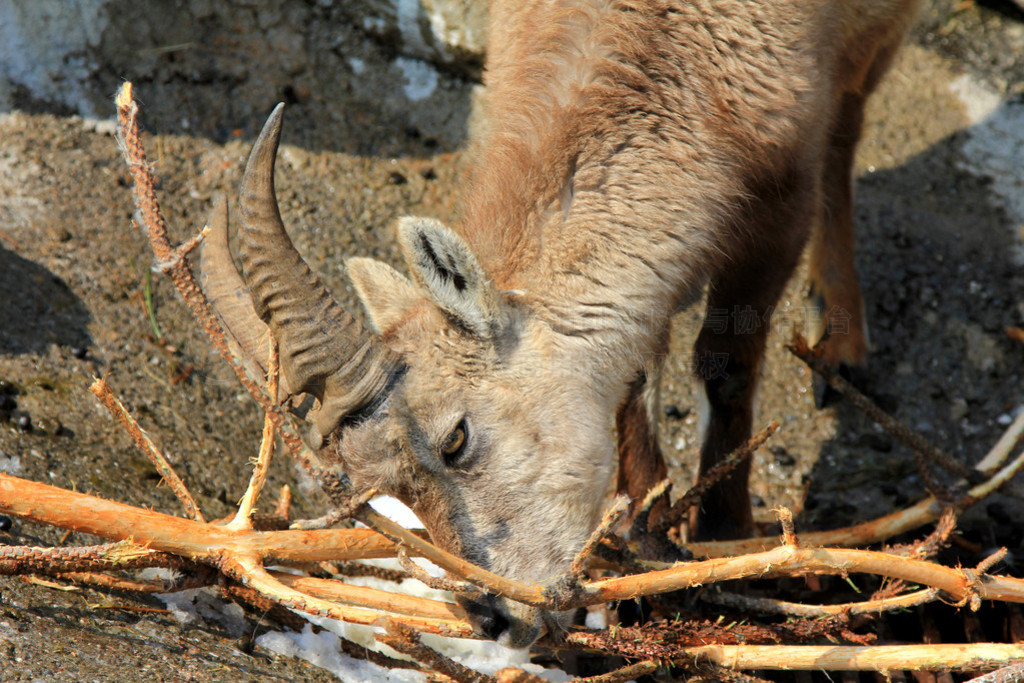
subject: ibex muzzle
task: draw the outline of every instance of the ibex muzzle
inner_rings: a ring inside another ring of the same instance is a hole
[[[708,290],[708,319],[695,348],[694,363],[707,403],[700,469],[704,473],[750,435],[752,406],[770,313],[813,227],[812,288],[822,301],[822,327],[842,313],[848,334],[832,334],[824,349],[830,363],[858,363],[866,352],[861,300],[852,261],[851,166],[865,99],[882,76],[909,24],[916,0],[647,2],[510,0],[493,4],[487,79],[487,127],[475,143],[462,220],[456,231],[430,219],[404,218],[397,232],[412,277],[371,259],[351,259],[347,266],[375,329],[370,334],[337,305],[294,248],[283,227],[274,195],[273,166],[282,123],[279,105],[252,150],[241,189],[241,255],[252,308],[240,302],[241,282],[226,251],[226,208],[204,254],[204,280],[241,353],[254,357],[268,328],[280,345],[283,375],[290,394],[310,393],[320,402],[311,415],[322,459],[343,468],[356,486],[393,494],[411,506],[441,546],[498,573],[538,583],[561,575],[598,521],[616,464],[610,426],[618,426],[619,489],[637,499],[666,474],[657,439],[657,387],[672,313]],[[512,646],[524,646],[565,620],[494,597],[465,604],[479,631]],[[718,483],[696,512],[693,532],[703,536],[736,536],[752,530],[746,469]],[[739,329],[732,313],[749,310],[757,324]]]

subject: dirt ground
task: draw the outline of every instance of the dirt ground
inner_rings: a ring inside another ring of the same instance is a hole
[[[152,259],[143,235],[131,228],[131,189],[108,122],[63,115],[28,97],[24,109],[0,114],[0,471],[177,514],[174,497],[86,389],[93,375],[104,375],[169,457],[210,519],[225,515],[243,490],[259,434],[259,413],[188,316],[168,281],[147,274]],[[1020,403],[1024,345],[1005,336],[1006,326],[1024,326],[1023,222],[996,195],[998,179],[971,166],[971,113],[950,87],[965,75],[1009,107],[1024,108],[1024,17],[1010,4],[967,3],[954,12],[942,4],[931,5],[871,107],[858,164],[859,261],[874,351],[859,383],[886,408],[966,463],[984,456]],[[433,96],[400,109],[374,105],[380,66],[394,58],[386,46],[352,32],[344,55],[369,65],[365,82],[354,71],[269,94],[290,101],[277,183],[282,210],[297,245],[345,305],[357,309],[342,266],[347,255],[374,256],[399,264],[392,223],[401,214],[423,214],[454,221],[463,143],[471,123],[474,82],[442,71]],[[0,680],[330,680],[333,676],[300,661],[252,650],[249,639],[262,628],[256,614],[236,633],[212,623],[179,624],[158,602],[116,592],[64,591],[0,577]],[[921,497],[925,491],[911,454],[847,404],[816,410],[808,371],[782,347],[808,304],[801,272],[780,301],[759,402],[759,421],[779,420],[782,429],[755,459],[756,515],[770,523],[772,506],[787,505],[799,513],[799,528],[828,528],[868,519]],[[236,188],[245,155],[271,99],[215,109],[217,83],[176,69],[137,87],[160,195],[174,238],[184,239],[202,226],[216,194]],[[665,389],[664,443],[675,479],[683,486],[693,477],[695,442],[694,388],[689,376],[689,351],[702,311],[680,314]],[[969,514],[966,525],[1024,557],[1020,501],[1001,497]],[[96,540],[0,517],[0,544],[84,544]],[[268,489],[291,483],[300,515],[322,511],[322,497],[294,466],[280,458]],[[265,97],[266,83],[233,94]]]

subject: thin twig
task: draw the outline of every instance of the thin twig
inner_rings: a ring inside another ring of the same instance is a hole
[[[1008,552],[1006,547],[1002,547],[982,560],[976,567],[975,570],[978,574],[987,574],[989,570],[1005,558]]]
[[[171,582],[159,581],[140,581],[130,580],[101,573],[91,572],[68,572],[55,574],[56,578],[72,582],[78,585],[82,585],[142,593],[165,593],[182,589],[177,585]],[[209,585],[213,581],[207,580],[202,585]],[[211,579],[217,575],[211,573]]]
[[[986,456],[975,465],[975,469],[988,476],[1007,459],[1015,448],[1024,433],[1024,407],[1021,407],[1020,412]]]
[[[291,488],[285,483],[281,488],[278,501],[275,507],[275,515],[283,520],[288,521],[290,517],[290,511],[292,500]]]
[[[462,594],[481,594],[480,589],[470,583],[450,579],[443,577],[434,577],[410,559],[404,547],[399,547],[397,557],[399,564],[410,576],[432,589]]]
[[[227,526],[231,528],[252,528],[251,515],[265,484],[273,453],[275,432],[273,419],[266,413],[259,451],[248,486],[241,500],[235,517]],[[278,384],[279,370],[277,341],[272,338],[269,344],[267,364],[267,380],[266,389],[269,396],[275,398],[278,394]]]
[[[624,683],[631,680],[637,679],[642,676],[651,674],[664,667],[658,661],[641,661],[604,674],[578,679],[578,683]]]
[[[630,502],[629,496],[620,495],[615,498],[613,502],[605,512],[600,523],[571,562],[569,569],[569,575],[582,575],[585,562],[603,540],[612,533],[615,526],[628,511]]]
[[[193,562],[170,553],[156,552],[127,541],[93,546],[66,547],[0,546],[0,574],[22,574],[27,573],[53,575],[66,572],[86,572],[137,569],[159,566],[182,570],[187,570],[197,567]]]
[[[138,424],[113,392],[105,379],[95,378],[89,389],[106,407],[128,433],[150,461],[181,503],[188,517],[199,522],[205,521],[200,509],[185,485],[166,458],[148,435]]]
[[[256,378],[250,377],[241,358],[232,352],[215,314],[189,267],[182,251],[171,246],[154,188],[154,181],[141,140],[138,121],[138,107],[133,98],[132,84],[126,81],[119,90],[115,99],[118,115],[119,145],[133,180],[133,198],[144,223],[157,264],[168,264],[165,273],[170,278],[200,326],[250,394],[270,416],[290,452],[307,469],[315,469],[315,460],[281,408],[275,404]]]
[[[984,479],[982,474],[968,467],[926,440],[918,433],[908,428],[884,411],[823,361],[818,350],[809,348],[806,339],[797,332],[787,348],[847,399],[887,431],[914,451],[944,469],[966,479],[975,485]]]
[[[707,472],[701,476],[700,480],[672,505],[671,509],[656,525],[652,532],[656,534],[663,534],[671,527],[679,523],[687,513],[690,508],[698,504],[703,495],[714,485],[752,456],[754,452],[770,438],[780,426],[777,421],[772,422]]]
[[[782,505],[774,509],[782,530],[782,541],[785,546],[794,547],[799,547],[799,543],[796,535],[792,511]]]
[[[311,596],[342,603],[348,605],[397,614],[448,620],[466,620],[466,614],[462,608],[452,603],[386,591],[369,587],[353,586],[337,580],[300,576],[287,573],[270,571],[270,575],[283,584]]]
[[[857,615],[862,614],[877,614],[916,606],[930,602],[938,598],[940,592],[936,589],[930,588],[899,596],[854,603],[831,605],[796,603],[768,598],[760,598],[724,591],[706,591],[701,594],[701,600],[720,605],[762,614],[774,614],[804,618],[818,618],[843,614]]]
[[[397,651],[416,660],[429,670],[439,673],[459,683],[499,683],[496,678],[485,675],[456,662],[422,643],[417,632],[392,619],[384,620],[385,633],[376,633],[374,638]]]
[[[970,679],[967,683],[1024,683],[1024,662],[1022,662],[998,669],[978,677]]]

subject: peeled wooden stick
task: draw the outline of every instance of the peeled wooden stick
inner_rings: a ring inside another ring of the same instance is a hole
[[[816,548],[783,546],[765,552],[734,557],[679,564],[671,568],[644,574],[598,580],[585,585],[586,596],[580,603],[591,604],[597,602],[632,599],[641,596],[700,586],[727,580],[799,575],[808,573],[831,574],[869,573],[899,579],[936,588],[947,594],[947,601],[974,605],[976,600],[1002,600],[1010,602],[1024,602],[1024,579],[984,575],[976,570],[945,567],[934,563],[875,551],[839,548]]]
[[[760,614],[776,614],[806,618],[815,618],[840,615],[876,614],[899,609],[905,609],[934,601],[939,595],[939,590],[930,588],[889,598],[852,603],[830,605],[797,603],[767,598],[760,598],[727,592],[708,591],[701,594],[701,600],[734,608],[756,612]]]
[[[132,538],[136,545],[197,560],[204,560],[227,550],[240,549],[282,561],[308,562],[395,557],[396,544],[370,529],[295,530],[262,532],[244,530],[231,531],[219,526],[202,523],[39,483],[0,473],[0,514],[7,514],[113,540]]]
[[[1024,433],[1024,408],[1018,415],[986,456],[974,466],[976,470],[988,474],[1004,463]]]
[[[294,610],[356,624],[372,625],[385,616],[390,616],[385,612],[353,607],[307,595],[286,585],[268,573],[263,567],[258,557],[251,554],[233,553],[219,559],[218,569],[230,577],[272,599],[275,603]],[[452,637],[473,637],[473,629],[467,621],[450,618],[441,618],[417,616],[399,617],[403,623],[420,631]]]
[[[1024,659],[1024,645],[971,643],[966,644],[930,645],[858,646],[821,646],[717,645],[683,648],[680,653],[682,657],[713,662],[722,666],[735,669],[801,670],[841,671],[846,670],[875,671],[923,670],[941,670],[946,669],[975,671],[980,668],[989,669]]]
[[[600,523],[571,562],[568,573],[574,576],[582,574],[585,561],[594,551],[604,538],[610,534],[618,522],[629,509],[630,500],[628,496],[620,495],[615,498],[612,504],[605,512]]]
[[[457,604],[405,595],[377,589],[350,585],[338,580],[314,578],[280,572],[270,571],[270,576],[285,585],[307,595],[333,601],[341,602],[352,606],[383,611],[393,614],[413,615],[448,620],[468,621],[464,611]]]

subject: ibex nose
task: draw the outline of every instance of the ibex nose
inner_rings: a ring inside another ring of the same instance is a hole
[[[466,612],[475,629],[479,634],[496,641],[509,630],[511,624],[509,618],[498,608],[494,595],[487,595],[480,598],[468,598],[460,596],[456,599]]]

